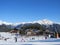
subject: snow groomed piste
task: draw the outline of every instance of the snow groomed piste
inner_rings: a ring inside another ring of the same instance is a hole
[[[56,45],[60,44],[60,42],[11,42],[13,43],[9,42],[3,42],[1,43],[0,44],[1,45]]]
[[[8,41],[0,40],[0,45],[59,45],[60,43],[60,39],[48,39],[44,40],[31,40],[27,42],[25,41],[18,42],[20,41],[15,42],[14,40],[10,41]]]

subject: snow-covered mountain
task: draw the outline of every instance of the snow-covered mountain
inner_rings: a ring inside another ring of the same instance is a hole
[[[60,31],[60,24],[56,23],[46,19],[42,19],[44,20],[40,20],[31,22],[25,22],[13,23],[9,23],[4,21],[0,21],[0,30],[1,32],[6,31],[10,31],[12,29],[16,28],[20,30],[21,29],[25,30],[23,29],[27,28],[30,28],[35,27],[33,28],[39,29],[41,26],[45,28],[44,29],[48,28],[48,29],[53,31],[57,29],[59,33]]]
[[[52,25],[54,22],[51,21],[46,19],[44,19],[42,20],[35,21],[32,23],[36,23],[48,25]]]
[[[54,22],[51,21],[46,19],[42,19],[44,20],[40,20],[31,22],[23,22],[15,23],[11,23],[3,21],[0,21],[0,25],[4,24],[7,25],[14,25],[15,26],[21,24],[30,23],[34,23],[45,24],[45,25],[49,24],[50,25],[54,23]]]

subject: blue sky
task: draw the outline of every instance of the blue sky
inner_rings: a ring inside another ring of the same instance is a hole
[[[25,22],[38,20],[47,19],[57,22],[60,22],[60,0],[0,0],[0,20],[10,22]]]

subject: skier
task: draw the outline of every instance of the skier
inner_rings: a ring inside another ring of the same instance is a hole
[[[15,37],[15,42],[17,42],[17,37]]]

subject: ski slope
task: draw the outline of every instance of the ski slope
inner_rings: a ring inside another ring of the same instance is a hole
[[[15,42],[15,38],[16,36],[17,35],[6,32],[0,32],[0,45],[60,45],[60,37],[59,39],[53,38],[51,38],[45,39],[44,36],[38,36],[40,37],[36,36],[32,36],[28,37],[23,36],[21,37],[22,36],[17,36],[17,42]],[[31,39],[34,38],[36,39]],[[5,40],[6,39],[8,40]]]

